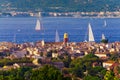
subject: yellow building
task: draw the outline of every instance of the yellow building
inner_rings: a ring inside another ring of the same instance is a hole
[[[68,33],[64,33],[64,43],[67,43],[68,41]]]

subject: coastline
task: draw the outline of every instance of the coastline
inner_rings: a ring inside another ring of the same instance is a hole
[[[80,17],[68,16],[42,16],[42,18],[84,18],[82,19],[87,18],[102,18],[100,19],[109,18],[107,19],[112,18],[120,18],[120,17],[111,17],[113,16],[107,17],[89,17],[91,16],[84,17]],[[36,18],[36,16],[30,16],[24,17],[26,16],[19,16],[21,17],[17,16],[0,16],[0,18]]]

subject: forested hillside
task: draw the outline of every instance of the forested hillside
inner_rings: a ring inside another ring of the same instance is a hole
[[[30,10],[37,11],[35,10],[48,11],[63,12],[78,11],[88,12],[95,11],[93,12],[104,11],[118,11],[120,8],[120,0],[0,0],[0,2],[6,2],[10,3],[10,7],[14,7],[18,9],[19,10]]]

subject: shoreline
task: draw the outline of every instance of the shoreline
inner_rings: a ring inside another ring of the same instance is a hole
[[[68,16],[42,16],[42,18],[84,18],[82,19],[87,18],[102,18],[100,19],[109,18],[107,19],[114,18],[120,18],[120,16],[118,17],[88,17],[90,16],[86,17],[80,17]],[[36,18],[36,16],[30,16],[24,17],[26,16],[19,16],[21,17],[17,16],[0,16],[0,18]]]
[[[13,43],[18,44],[31,43],[41,43],[43,41],[41,40],[33,42],[22,42],[20,43],[16,42],[4,41],[0,41],[0,43],[11,43],[15,44]],[[78,42],[74,42],[70,41],[72,42],[68,42],[68,44],[75,43],[94,43],[99,44],[104,42],[94,42],[96,41],[90,42],[89,41],[87,42],[82,41]],[[43,42],[47,44],[52,44],[50,43],[54,44],[59,43],[57,44],[62,43],[64,43],[64,41],[59,41],[61,42]],[[105,43],[103,44],[115,43],[119,43],[120,41],[116,41],[112,42]]]

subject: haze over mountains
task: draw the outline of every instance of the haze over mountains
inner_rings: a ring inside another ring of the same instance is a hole
[[[83,12],[96,12],[105,11],[103,12],[108,11],[119,11],[120,9],[120,0],[0,0],[1,4],[0,2],[0,10],[6,9],[10,8],[8,9],[12,9],[20,11],[29,11],[27,10],[34,11],[39,11],[37,10],[48,12],[74,12],[78,11]]]

